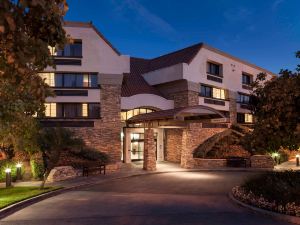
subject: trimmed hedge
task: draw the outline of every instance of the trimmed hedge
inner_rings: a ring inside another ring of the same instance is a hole
[[[32,175],[34,179],[43,179],[44,173],[44,167],[43,163],[40,160],[32,159],[30,161]]]

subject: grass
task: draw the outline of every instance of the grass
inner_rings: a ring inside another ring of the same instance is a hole
[[[32,197],[37,196],[41,194],[55,190],[62,188],[60,187],[47,187],[43,189],[39,189],[39,187],[13,187],[9,188],[0,188],[0,209],[1,209],[10,205],[21,201]]]

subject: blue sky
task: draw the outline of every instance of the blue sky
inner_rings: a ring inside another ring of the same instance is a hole
[[[300,49],[300,0],[215,0],[211,1],[205,0],[68,0],[69,10],[65,18],[66,20],[81,21],[91,21],[122,54],[148,58],[155,57],[200,42],[204,42],[212,46],[277,73],[282,68],[294,69],[298,63],[294,56],[295,51]]]

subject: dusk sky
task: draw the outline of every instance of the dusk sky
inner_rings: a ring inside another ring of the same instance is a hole
[[[75,21],[91,21],[122,54],[139,57],[152,58],[196,43],[203,42],[245,60],[270,70],[277,74],[281,68],[295,69],[297,63],[294,52],[300,49],[300,0],[216,0],[212,1],[204,0],[68,0],[69,10],[65,19]]]

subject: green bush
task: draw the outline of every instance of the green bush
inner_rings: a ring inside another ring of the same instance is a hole
[[[270,202],[274,201],[278,204],[284,205],[288,203],[294,202],[298,205],[300,205],[300,171],[286,171],[282,172],[269,172],[260,176],[254,177],[245,182],[246,183],[242,186],[246,191],[250,191],[257,196],[262,196]]]
[[[0,180],[1,182],[5,181],[6,175],[5,170],[6,168],[10,168],[11,169],[11,173],[12,179],[14,182],[16,179],[16,173],[17,169],[16,166],[16,162],[15,162],[11,160],[0,160]]]
[[[34,179],[43,179],[44,173],[44,167],[43,163],[40,160],[32,159],[30,161],[32,175]]]

